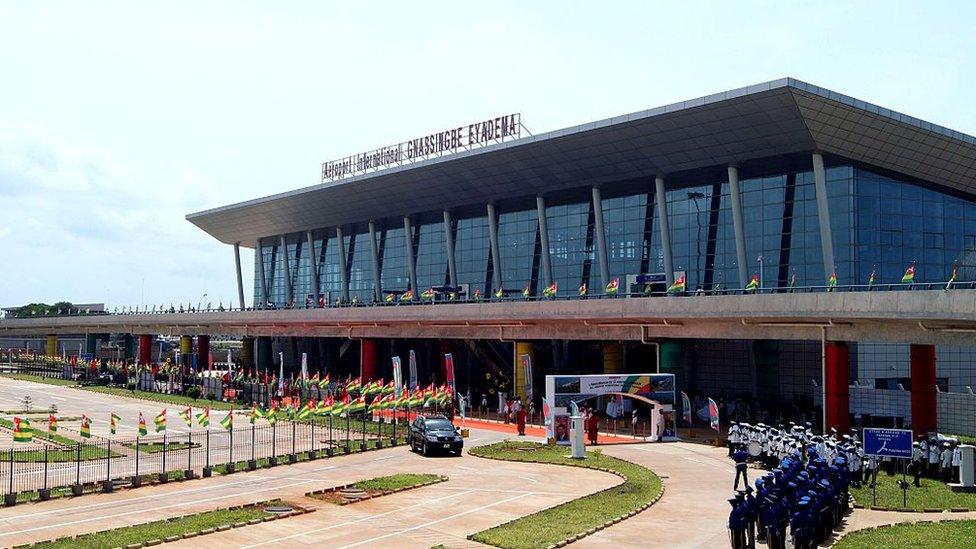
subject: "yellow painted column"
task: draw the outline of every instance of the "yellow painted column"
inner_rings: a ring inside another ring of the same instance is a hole
[[[57,356],[57,335],[48,335],[46,341],[46,356]]]
[[[192,352],[192,336],[185,335],[180,337],[180,354],[186,356],[190,355]]]
[[[621,342],[605,342],[603,345],[603,365],[605,374],[622,374],[624,370],[623,365],[623,348]]]
[[[515,343],[514,360],[514,381],[513,396],[519,396],[524,402],[528,399],[525,390],[525,372],[522,360],[522,355],[529,355],[532,364],[533,370],[537,367],[534,360],[533,345],[531,342],[519,341]]]

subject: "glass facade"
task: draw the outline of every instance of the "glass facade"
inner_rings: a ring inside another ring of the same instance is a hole
[[[930,185],[844,162],[834,162],[825,169],[836,272],[839,284],[867,284],[871,271],[876,270],[875,283],[898,283],[908,264],[917,262],[917,282],[945,282],[956,264],[960,283],[976,279],[976,203],[935,190]],[[811,168],[759,175],[740,174],[748,276],[759,275],[765,287],[788,287],[794,275],[798,286],[824,286],[830,273],[824,273],[817,204]],[[677,184],[666,191],[675,271],[686,272],[686,290],[740,289],[729,185],[724,180]],[[659,218],[651,182],[606,193],[602,203],[607,242],[607,257],[611,278],[664,271]],[[412,236],[405,234],[401,218],[378,224],[377,236],[382,290],[401,292],[410,287],[407,249],[415,255],[419,291],[448,284],[447,252],[440,212],[429,212],[428,221],[415,223]],[[575,295],[580,283],[587,282],[591,295],[601,293],[592,200],[548,204],[546,210],[552,274],[562,296]],[[498,229],[502,285],[509,295],[519,295],[527,284],[532,295],[539,296],[545,284],[537,208],[499,208]],[[459,215],[452,223],[459,283],[489,295],[494,289],[487,215]],[[367,302],[373,299],[373,271],[368,231],[362,227],[345,229],[350,295]],[[321,288],[334,300],[342,289],[334,227],[314,232]],[[270,299],[276,306],[286,305],[283,257],[278,237],[268,236],[261,247]],[[312,292],[305,238],[304,234],[287,237],[296,305],[303,306],[305,295]],[[255,284],[255,303],[260,303],[261,284]]]

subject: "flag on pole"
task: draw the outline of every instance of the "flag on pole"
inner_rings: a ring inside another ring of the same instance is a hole
[[[399,300],[402,301],[412,301],[414,297],[414,295],[412,289],[408,289],[407,291],[400,295]]]
[[[209,427],[210,421],[209,417],[210,413],[210,408],[206,407],[204,410],[196,415],[196,418],[199,426],[204,427]],[[141,425],[144,427],[144,423],[141,419],[141,413],[140,416]]]
[[[55,433],[57,430],[57,423],[58,421],[56,415],[52,414],[49,414],[48,423],[48,433]]]
[[[613,278],[606,286],[605,293],[609,295],[616,295],[618,291],[619,287],[619,278]]]
[[[790,280],[789,287],[792,290],[796,288],[797,286],[797,277],[796,270],[795,267],[792,271]]]
[[[682,412],[683,418],[686,423],[689,427],[692,425],[692,412],[691,403],[689,398],[687,394],[683,391],[681,391],[682,403]]]
[[[837,278],[836,271],[833,271],[829,277],[827,283],[828,283],[828,287],[832,289],[833,288],[837,286]]]
[[[496,289],[495,294],[494,294],[497,299],[500,299],[504,297],[504,288],[500,287]]]
[[[873,287],[873,286],[876,282],[876,271],[877,267],[878,266],[874,265],[871,272],[869,276],[868,285],[869,287]]]
[[[749,283],[746,285],[745,290],[749,291],[753,291],[759,288],[760,284],[760,279],[758,274],[753,274],[753,275]]]
[[[945,288],[946,292],[951,288],[952,284],[956,281],[957,277],[957,265],[953,263],[951,274]]]
[[[542,408],[544,423],[545,426],[549,427],[552,423],[552,413],[551,407],[547,399],[543,397],[542,400]]]
[[[556,296],[558,290],[557,283],[555,281],[543,290],[543,295],[548,298],[552,298]]]
[[[221,426],[228,431],[231,431],[233,427],[233,410],[230,410],[224,418],[220,422]]]
[[[166,421],[167,409],[164,408],[154,419],[155,426],[155,430],[157,433],[162,432],[166,430]]]
[[[118,415],[113,412],[110,415],[110,434],[116,434],[118,423],[121,419]]]
[[[301,369],[301,373],[302,381],[305,382],[308,380],[308,364],[307,353],[302,352],[302,356]]]
[[[82,416],[82,421],[80,429],[80,435],[85,438],[91,438],[90,419],[85,415]]]
[[[33,438],[33,430],[28,419],[24,418],[14,417],[14,425],[13,438],[14,442],[32,442]]]
[[[681,275],[676,281],[667,288],[667,293],[677,293],[684,292],[686,287],[686,280],[685,275]]]
[[[274,425],[277,421],[277,414],[278,410],[277,405],[273,405],[272,408],[267,411],[264,415],[267,420],[269,424]]]
[[[902,279],[902,284],[909,284],[914,283],[915,279],[915,267],[916,263],[913,261],[908,267]]]
[[[719,410],[717,405],[713,399],[709,398],[708,401],[708,406],[710,425],[711,429],[717,432],[720,432]]]
[[[148,433],[147,429],[147,425],[142,412],[140,412],[139,415],[138,431],[140,436],[144,436]]]
[[[252,425],[255,424],[258,418],[265,417],[261,410],[257,407],[256,403],[252,405],[252,409],[249,415],[249,420]]]
[[[530,283],[527,283],[524,287],[522,291],[522,295],[524,299],[528,299],[530,296]]]
[[[186,424],[188,428],[192,427],[192,408],[187,405],[179,414]]]
[[[578,295],[581,297],[585,297],[587,294],[588,290],[587,283],[583,282],[580,286],[578,291]]]

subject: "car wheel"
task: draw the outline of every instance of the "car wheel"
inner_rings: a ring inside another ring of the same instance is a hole
[[[425,457],[429,455],[429,450],[426,442],[424,442],[422,446],[421,453]]]

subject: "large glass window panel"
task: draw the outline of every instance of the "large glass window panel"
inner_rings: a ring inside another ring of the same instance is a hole
[[[381,277],[382,290],[387,291],[403,292],[410,288],[409,271],[407,261],[405,232],[402,226],[378,231],[380,249]]]
[[[416,266],[419,291],[423,291],[428,288],[447,285],[447,258],[444,237],[444,226],[443,222],[418,225],[413,229],[418,232],[417,239]]]
[[[593,265],[594,259],[592,202],[579,203],[546,207],[546,213],[549,235],[550,254],[554,279],[561,293],[576,292],[581,283],[585,281],[589,285],[591,277],[598,280],[599,272],[594,276],[592,271],[600,267]],[[540,285],[546,282],[540,281]]]
[[[490,243],[487,216],[472,217],[454,220],[455,229],[455,258],[458,274],[458,285],[465,284],[469,286],[469,297],[477,288],[485,295],[489,290],[488,272]]]
[[[520,291],[527,283],[534,287],[533,272],[533,267],[537,265],[535,251],[538,234],[538,222],[537,209],[511,212],[501,213],[498,217],[498,232],[502,272],[501,278],[504,290],[513,291]]]

